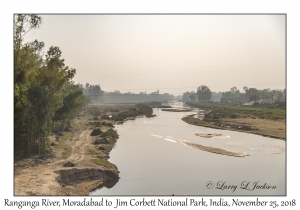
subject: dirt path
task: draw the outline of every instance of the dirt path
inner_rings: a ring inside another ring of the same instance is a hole
[[[66,162],[71,161],[69,162],[77,163],[83,160],[85,156],[85,154],[84,150],[87,145],[91,143],[90,132],[89,130],[85,130],[78,135],[77,133],[74,138],[72,138],[76,140],[76,144],[72,146],[72,152],[69,158],[62,160],[60,160],[46,165],[56,165],[59,163]]]
[[[91,139],[89,135],[91,130],[85,130],[75,135],[76,136],[72,139],[77,142],[72,147],[72,152],[69,158],[67,159],[56,161],[51,163],[47,163],[47,161],[40,161],[40,163],[36,163],[31,159],[23,160],[15,164],[14,191],[14,195],[64,195],[68,194],[65,189],[57,182],[56,177],[59,175],[54,171],[65,168],[63,166],[64,163],[69,161],[80,165],[80,162],[86,162],[81,165],[90,166],[85,159],[85,152],[84,150],[87,145],[91,143]]]

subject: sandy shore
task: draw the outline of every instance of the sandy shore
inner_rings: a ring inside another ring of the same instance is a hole
[[[223,118],[219,120],[202,120],[194,117],[195,114],[187,116],[182,118],[183,121],[189,124],[206,127],[216,128],[217,129],[237,131],[241,132],[250,133],[273,138],[285,140],[286,138],[286,121],[284,120],[259,119],[258,118],[254,119],[250,118],[237,118],[233,119],[229,118]]]
[[[224,155],[238,157],[243,157],[250,156],[250,154],[240,152],[236,152],[223,149],[219,148],[216,148],[208,146],[204,146],[199,144],[193,143],[187,141],[183,141],[182,143],[193,148],[209,152]]]

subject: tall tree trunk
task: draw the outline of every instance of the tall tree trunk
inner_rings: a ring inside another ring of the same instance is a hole
[[[41,158],[41,152],[40,148],[41,146],[40,133],[40,127],[39,129],[38,136],[38,140],[39,154],[39,158]]]
[[[29,156],[31,156],[30,151],[30,137],[29,132],[30,134],[29,130],[30,124],[30,112],[29,110],[29,114],[28,127],[28,152]]]

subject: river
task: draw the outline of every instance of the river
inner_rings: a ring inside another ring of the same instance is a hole
[[[187,124],[181,120],[183,116],[196,113],[196,111],[190,112],[169,112],[156,108],[152,110],[158,117],[150,118],[139,118],[135,120],[126,122],[122,125],[118,125],[117,129],[120,136],[115,146],[111,152],[109,161],[117,165],[120,172],[120,178],[118,182],[112,182],[90,193],[90,195],[163,195],[229,195],[233,196],[240,195],[286,195],[286,162],[285,141],[246,133],[209,128]],[[215,147],[238,152],[244,152],[252,155],[245,157],[234,157],[212,153],[192,148],[183,144],[183,140],[207,146]],[[223,135],[210,138],[203,138],[195,135],[196,132],[201,133],[219,133]],[[170,102],[171,106],[180,107],[184,106],[179,102]]]

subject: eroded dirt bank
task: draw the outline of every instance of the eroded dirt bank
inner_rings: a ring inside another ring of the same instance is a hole
[[[233,119],[229,118],[224,118],[217,120],[202,120],[194,117],[195,114],[187,116],[182,118],[183,121],[189,124],[200,126],[226,130],[230,130],[242,132],[255,134],[268,137],[280,139],[285,140],[286,138],[286,129],[285,120],[258,119],[258,118],[254,119],[250,118],[237,118]]]
[[[88,134],[92,131],[86,130],[77,134],[72,140],[76,142],[69,158],[60,160],[57,156],[48,158],[43,160],[39,160],[35,158],[30,158],[24,159],[15,163],[14,192],[14,196],[23,195],[88,195],[90,190],[106,181],[116,180],[119,178],[117,169],[113,164],[106,166],[97,165],[91,161],[94,157],[89,154],[90,149],[88,148],[93,146],[92,141],[92,137]],[[65,163],[72,163],[75,167],[65,167]],[[56,155],[58,155],[60,151],[56,151]]]
[[[108,116],[132,109],[134,105],[130,104],[126,105],[118,104],[114,105],[110,104],[109,106],[96,106],[90,107],[88,111],[73,121],[70,129],[50,136],[52,152],[43,159],[38,159],[36,156],[15,160],[14,167],[14,196],[45,195],[43,196],[52,195],[88,195],[91,190],[104,183],[119,179],[119,172],[116,166],[108,161],[110,151],[116,143],[118,136],[115,125],[115,121],[110,119]]]

